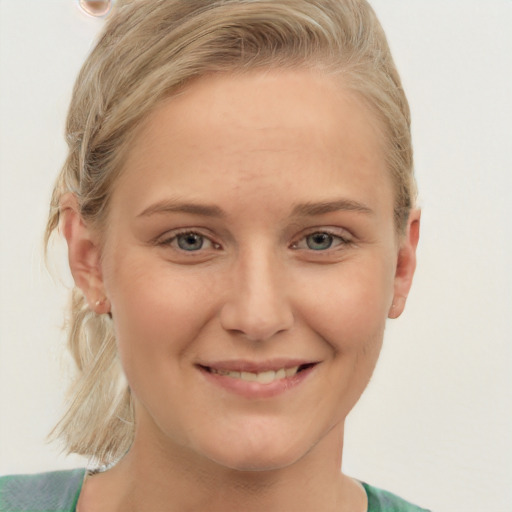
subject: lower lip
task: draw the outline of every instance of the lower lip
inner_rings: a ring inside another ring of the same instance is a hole
[[[250,399],[258,399],[275,397],[294,389],[305,381],[313,372],[317,365],[314,365],[299,372],[292,377],[285,378],[276,380],[270,383],[264,384],[252,381],[246,381],[238,378],[234,378],[210,372],[203,367],[199,367],[200,371],[209,382],[224,389],[241,396]]]

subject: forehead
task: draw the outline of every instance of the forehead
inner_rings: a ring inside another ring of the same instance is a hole
[[[299,130],[310,127],[310,134],[335,130],[350,144],[356,140],[351,134],[355,125],[366,130],[366,135],[379,145],[383,140],[381,125],[356,91],[346,89],[342,76],[310,68],[289,69],[254,70],[243,73],[217,73],[204,76],[194,80],[176,94],[162,101],[150,114],[137,132],[139,141],[147,143],[143,138],[160,125],[172,123],[176,131],[183,132],[190,128],[197,133],[206,131],[215,123],[223,123],[226,130],[253,129],[275,129],[295,136]],[[216,131],[208,134],[208,140],[215,140]]]
[[[286,198],[294,191],[301,196],[300,201],[314,200],[313,194],[337,193],[339,187],[355,196],[376,188],[384,192],[377,199],[387,200],[385,191],[390,188],[390,178],[385,168],[382,133],[377,119],[356,94],[345,89],[341,79],[313,70],[252,71],[239,75],[217,74],[198,79],[178,94],[165,100],[147,118],[138,131],[128,152],[123,172],[114,194],[120,189],[129,194],[136,192],[137,199],[154,200],[160,195],[171,194],[211,195],[222,191],[252,194],[256,191],[267,192],[274,187],[286,187],[287,194]]]

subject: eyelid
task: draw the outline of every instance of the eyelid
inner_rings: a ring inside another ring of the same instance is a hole
[[[199,253],[209,249],[217,249],[221,248],[220,243],[216,242],[211,234],[205,234],[202,229],[196,228],[176,228],[178,229],[171,230],[162,235],[157,237],[154,241],[155,245],[172,247],[172,248],[181,253],[193,255],[193,253]],[[203,247],[196,251],[186,251],[178,247],[175,247],[171,245],[180,235],[186,235],[189,234],[194,234],[199,236],[208,241],[212,246],[205,249]]]
[[[327,234],[342,241],[340,244],[322,251],[315,251],[318,253],[323,253],[335,250],[340,246],[345,246],[354,243],[354,238],[352,234],[344,228],[332,227],[316,227],[314,228],[310,228],[299,235],[291,245],[292,249],[312,251],[312,249],[306,248],[298,248],[297,246],[300,242],[305,240],[309,236],[316,234]]]
[[[205,233],[205,231],[210,231],[200,228],[192,227],[190,228],[178,228],[168,231],[154,239],[152,243],[158,246],[169,246],[181,253],[187,253],[191,255],[203,252],[209,249],[213,249],[217,250],[222,248],[222,245],[216,241],[214,236],[210,233]],[[290,246],[293,249],[303,250],[297,246],[300,242],[305,240],[309,236],[320,233],[325,233],[341,241],[341,243],[335,246],[320,252],[328,252],[336,249],[341,245],[348,245],[354,243],[354,237],[348,230],[338,227],[316,227],[309,228],[296,237]],[[202,237],[210,243],[212,247],[202,248],[196,251],[185,251],[178,247],[174,247],[170,244],[176,240],[179,235],[194,234]],[[312,249],[305,248],[303,249],[310,251]]]

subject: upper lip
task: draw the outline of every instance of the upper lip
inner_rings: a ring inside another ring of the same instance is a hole
[[[235,371],[257,373],[268,371],[277,371],[281,369],[293,368],[297,366],[310,365],[316,364],[320,361],[308,359],[281,359],[283,358],[264,361],[236,360],[230,360],[210,362],[202,362],[197,364],[199,366],[216,370],[227,371]]]

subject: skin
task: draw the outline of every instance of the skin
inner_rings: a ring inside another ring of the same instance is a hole
[[[343,89],[339,79],[309,70],[277,71],[203,77],[159,106],[141,127],[127,156],[125,168],[113,191],[106,230],[99,235],[81,220],[73,195],[62,200],[63,224],[74,279],[97,314],[112,313],[122,363],[136,403],[136,436],[131,450],[113,469],[87,480],[79,501],[79,512],[152,510],[365,511],[367,506],[365,492],[358,483],[340,473],[345,418],[367,385],[378,358],[387,317],[400,316],[413,278],[420,212],[412,211],[405,235],[397,236],[393,220],[394,191],[384,156],[384,145],[376,118],[354,94]],[[316,363],[299,383],[273,396],[243,396],[212,381],[201,367],[253,362],[261,365],[298,360]]]

